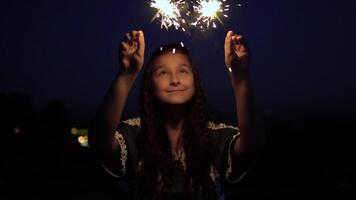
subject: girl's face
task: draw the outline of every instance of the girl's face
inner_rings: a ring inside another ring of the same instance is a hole
[[[152,82],[155,95],[160,101],[164,103],[173,104],[177,105],[186,103],[193,97],[195,90],[194,78],[190,63],[188,58],[184,54],[178,53],[168,53],[155,58],[153,65]]]

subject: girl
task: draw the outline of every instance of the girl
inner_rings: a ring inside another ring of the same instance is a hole
[[[221,123],[217,124],[209,121],[205,93],[197,71],[187,50],[179,44],[174,43],[161,46],[154,51],[144,70],[141,95],[142,116],[121,121],[121,116],[130,90],[144,63],[144,52],[145,46],[144,35],[142,31],[133,31],[127,34],[121,44],[120,53],[120,60],[121,70],[118,74],[98,111],[96,119],[89,133],[89,143],[98,155],[102,164],[108,172],[126,182],[126,191],[132,199],[223,199],[226,181],[236,182],[245,174],[245,167],[255,158],[257,147],[253,144],[257,130],[255,113],[253,109],[251,94],[249,87],[248,51],[242,36],[229,31],[226,36],[224,48],[225,52],[225,62],[231,81],[236,99],[239,128]]]

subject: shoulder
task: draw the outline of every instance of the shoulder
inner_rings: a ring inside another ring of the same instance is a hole
[[[208,130],[210,130],[208,136],[209,134],[209,138],[214,142],[212,143],[217,143],[218,146],[224,146],[229,143],[234,139],[232,138],[238,137],[240,133],[238,127],[231,125],[225,123],[208,121],[207,126]]]
[[[125,138],[129,140],[130,140],[129,138],[135,139],[138,134],[139,134],[141,127],[141,118],[139,117],[135,117],[133,118],[129,118],[124,120],[120,122],[115,133],[115,137],[118,137],[118,135],[122,135]]]

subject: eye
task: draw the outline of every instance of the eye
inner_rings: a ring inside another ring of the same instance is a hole
[[[189,70],[188,70],[184,68],[180,69],[180,72],[183,73],[189,73]]]
[[[158,76],[166,75],[168,73],[166,71],[162,70],[158,72]]]

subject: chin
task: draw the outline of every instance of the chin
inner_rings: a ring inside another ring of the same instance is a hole
[[[182,105],[187,103],[190,99],[171,99],[163,101],[164,103],[174,105]]]
[[[158,100],[163,103],[165,104],[176,105],[183,105],[187,103],[192,99],[194,94],[186,93],[184,94],[168,94],[170,95],[165,94],[161,95],[157,95]]]
[[[187,103],[191,100],[191,98],[177,97],[169,97],[165,98],[161,98],[160,101],[163,103],[173,105],[183,105]]]

